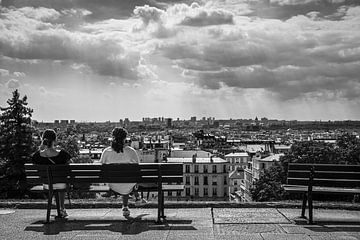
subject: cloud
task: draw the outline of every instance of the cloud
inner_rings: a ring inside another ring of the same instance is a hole
[[[20,81],[16,79],[10,79],[9,81],[5,83],[6,88],[11,89],[15,89],[20,87]]]
[[[5,69],[0,69],[0,76],[9,76],[9,71]]]
[[[197,3],[193,3],[189,6],[185,4],[179,5],[169,9],[169,12],[174,13],[177,15],[182,15],[183,19],[181,20],[180,24],[184,25],[193,26],[205,26],[214,25],[229,24],[233,24],[233,14],[228,11],[220,9],[209,9],[202,7]]]
[[[25,73],[21,72],[14,72],[13,75],[17,77],[24,77],[27,75]]]
[[[117,38],[113,38],[107,34],[95,34],[78,31],[70,31],[55,23],[46,22],[45,20],[52,20],[58,18],[60,13],[54,10],[41,8],[40,9],[27,7],[19,9],[2,9],[2,16],[0,20],[0,28],[2,32],[0,36],[0,53],[9,57],[23,59],[39,59],[54,60],[73,61],[79,64],[86,64],[97,74],[108,76],[116,76],[129,79],[138,79],[139,75],[137,71],[140,59],[139,53],[130,49],[125,49],[121,41]]]

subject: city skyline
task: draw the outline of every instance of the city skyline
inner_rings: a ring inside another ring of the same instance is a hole
[[[192,116],[204,116],[219,119],[253,119],[265,116],[270,119],[299,120],[360,120],[360,82],[358,70],[360,66],[360,2],[353,0],[273,0],[175,1],[143,0],[107,1],[58,0],[52,1],[1,0],[0,31],[0,106],[5,107],[12,91],[18,88],[21,94],[28,96],[29,106],[34,109],[33,119],[50,122],[56,119],[74,119],[78,121],[118,121],[127,117],[131,120],[140,120],[145,116],[164,116],[172,118],[188,119]]]

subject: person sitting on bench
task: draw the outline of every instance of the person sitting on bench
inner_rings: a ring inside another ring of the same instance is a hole
[[[69,153],[62,149],[55,149],[56,133],[53,129],[48,129],[43,132],[42,139],[42,143],[39,150],[35,152],[32,156],[32,162],[35,164],[45,165],[62,164],[67,164],[71,161],[71,157]],[[67,212],[66,212],[64,203],[65,199],[65,191],[60,191],[62,192],[58,192],[59,196],[60,214],[58,217],[64,218],[68,216]],[[53,183],[53,189],[55,190],[66,189],[67,187],[66,183]],[[44,189],[49,189],[48,184],[44,184]]]
[[[117,127],[113,129],[112,134],[113,139],[111,146],[106,148],[102,153],[100,160],[100,163],[104,164],[125,163],[139,163],[139,159],[137,153],[133,148],[129,146],[125,146],[125,140],[127,135],[127,131],[123,128]],[[139,199],[139,195],[136,189],[136,183],[109,183],[110,188],[114,191],[122,196],[123,205],[122,208],[123,212],[123,216],[126,217],[130,216],[130,211],[128,205],[129,194],[132,192],[134,193],[137,202],[144,200],[140,198]]]

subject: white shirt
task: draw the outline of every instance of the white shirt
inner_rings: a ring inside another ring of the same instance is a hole
[[[125,146],[122,152],[117,153],[111,146],[103,150],[100,160],[100,163],[105,164],[114,164],[119,163],[117,164],[126,163],[139,163],[139,158],[136,151],[132,147],[126,146]],[[110,188],[114,191],[119,193],[120,194],[125,195],[130,193],[133,189],[133,187],[137,184],[135,183],[109,183]]]

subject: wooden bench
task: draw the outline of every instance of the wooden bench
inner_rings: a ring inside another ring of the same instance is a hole
[[[325,194],[348,195],[353,195],[360,194],[360,165],[346,165],[324,164],[307,164],[289,163],[288,168],[287,185],[283,185],[285,190],[290,193],[298,193],[303,194],[302,210],[301,217],[305,218],[305,213],[307,202],[309,214],[308,220],[309,224],[313,224],[313,194]]]
[[[183,180],[183,168],[182,164],[174,163],[144,163],[139,164],[81,164],[59,165],[43,165],[25,164],[25,170],[27,182],[30,186],[39,185],[31,190],[40,190],[47,192],[48,199],[46,221],[49,224],[52,200],[55,195],[58,217],[60,214],[58,191],[73,191],[71,187],[65,190],[54,190],[52,184],[57,183],[67,183],[69,187],[73,184],[84,184],[119,183],[128,183],[149,184],[153,186],[149,188],[143,187],[143,190],[158,191],[158,211],[157,222],[160,223],[161,219],[165,219],[164,210],[164,191],[181,191],[185,188],[182,184]],[[80,191],[95,192],[106,192],[110,188],[106,186],[97,186],[91,185],[89,189],[80,189]],[[43,189],[42,184],[48,184],[50,189]]]

